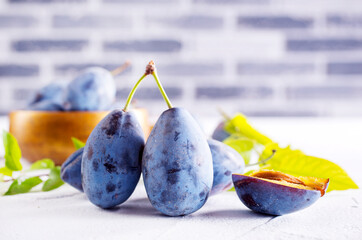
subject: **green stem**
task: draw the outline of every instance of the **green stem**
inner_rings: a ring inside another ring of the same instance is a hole
[[[156,70],[155,69],[152,73],[153,76],[163,97],[168,106],[169,109],[173,107],[164,89],[163,88],[161,83],[158,78]]]
[[[231,120],[231,117],[224,111],[223,110],[223,109],[219,107],[218,110],[220,114],[221,114],[225,121],[227,121]]]
[[[259,161],[255,163],[250,164],[246,164],[245,167],[249,167],[259,165],[265,163],[271,159],[272,158],[273,158],[276,152],[276,150],[272,150],[272,152],[271,156],[270,156],[267,158],[263,160]]]
[[[146,72],[137,82],[134,86],[129,94],[125,105],[123,109],[123,110],[125,113],[128,109],[128,107],[133,97],[133,96],[135,93],[138,86],[141,82],[147,75]]]

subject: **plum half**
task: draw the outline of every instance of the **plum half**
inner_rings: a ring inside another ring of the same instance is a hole
[[[243,204],[253,211],[266,214],[275,215],[282,215],[294,212],[305,208],[311,205],[324,195],[329,183],[329,179],[316,178],[312,177],[295,177],[281,172],[270,170],[260,170],[248,176],[239,174],[233,174],[232,177],[236,192]]]

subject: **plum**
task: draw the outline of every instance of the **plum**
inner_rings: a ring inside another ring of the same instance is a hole
[[[59,111],[63,110],[64,94],[67,83],[65,82],[54,82],[45,86],[35,93],[34,95],[29,102],[26,110],[54,111]]]
[[[195,212],[203,206],[207,200],[212,186],[213,177],[212,160],[212,156],[205,137],[200,127],[190,114],[185,109],[179,108],[170,108],[162,113],[155,125],[146,143],[142,159],[143,163],[143,174],[144,182],[148,197],[151,203],[157,210],[166,215],[173,216],[177,216],[186,215]]]
[[[224,130],[225,122],[223,121],[224,122],[220,122],[214,131],[212,135],[212,138],[218,141],[222,141],[221,142],[230,136],[230,134]]]
[[[93,67],[85,70],[85,72],[70,82],[66,90],[65,99],[65,106],[66,110],[79,111],[88,111],[107,110],[115,100],[116,90],[114,79],[111,73],[107,70],[103,68],[97,67]]]
[[[142,129],[134,113],[121,110],[114,110],[105,117],[93,130],[86,143],[82,157],[82,164],[81,168],[83,188],[89,200],[94,204],[102,208],[110,208],[122,203],[128,199],[133,192],[139,180],[141,172],[141,157],[145,142]]]
[[[294,212],[305,208],[311,205],[324,195],[329,183],[329,179],[324,179],[309,177],[301,177],[297,178],[277,171],[269,170],[261,170],[248,176],[237,174],[233,174],[232,177],[236,192],[241,201],[250,209],[256,212],[273,215],[282,215]]]
[[[84,149],[85,148],[80,148],[75,152],[68,157],[66,161],[62,164],[61,169],[61,177],[63,181],[69,184],[78,190],[83,192],[82,182],[81,173],[82,156]]]
[[[39,102],[38,102],[28,106],[26,109],[26,110],[39,111],[64,111],[64,110],[63,106],[51,101],[52,100],[44,100]]]
[[[211,196],[229,189],[232,187],[232,182],[231,173],[243,173],[244,171],[245,165],[243,157],[235,150],[227,145],[223,143],[209,138],[208,143],[212,154],[213,164],[213,183],[211,192]]]

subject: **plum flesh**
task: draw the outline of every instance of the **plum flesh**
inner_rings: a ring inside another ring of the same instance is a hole
[[[253,211],[266,214],[275,215],[282,215],[291,213],[308,207],[318,200],[324,193],[328,185],[328,178],[323,187],[323,189],[317,189],[310,186],[291,182],[272,179],[265,179],[258,177],[248,176],[236,174],[233,174],[232,177],[235,189],[238,196],[245,206],[246,206]]]

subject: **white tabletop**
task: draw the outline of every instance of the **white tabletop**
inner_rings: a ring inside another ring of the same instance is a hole
[[[85,195],[66,185],[54,191],[45,193],[38,192],[12,196],[0,197],[0,239],[145,239],[281,239],[362,239],[362,190],[353,190],[328,193],[309,208],[288,215],[276,217],[254,213],[246,208],[240,201],[235,192],[226,192],[210,198],[202,209],[191,215],[183,217],[167,217],[160,214],[152,207],[147,198],[142,181],[127,202],[112,210],[103,210],[94,206],[87,200]],[[352,119],[274,118],[268,119],[264,118],[251,120],[258,129],[276,141],[286,144],[290,143],[293,147],[301,149],[308,154],[326,158],[341,165],[360,186],[362,186],[362,139],[362,119]],[[201,119],[205,123],[208,133],[217,122]]]

